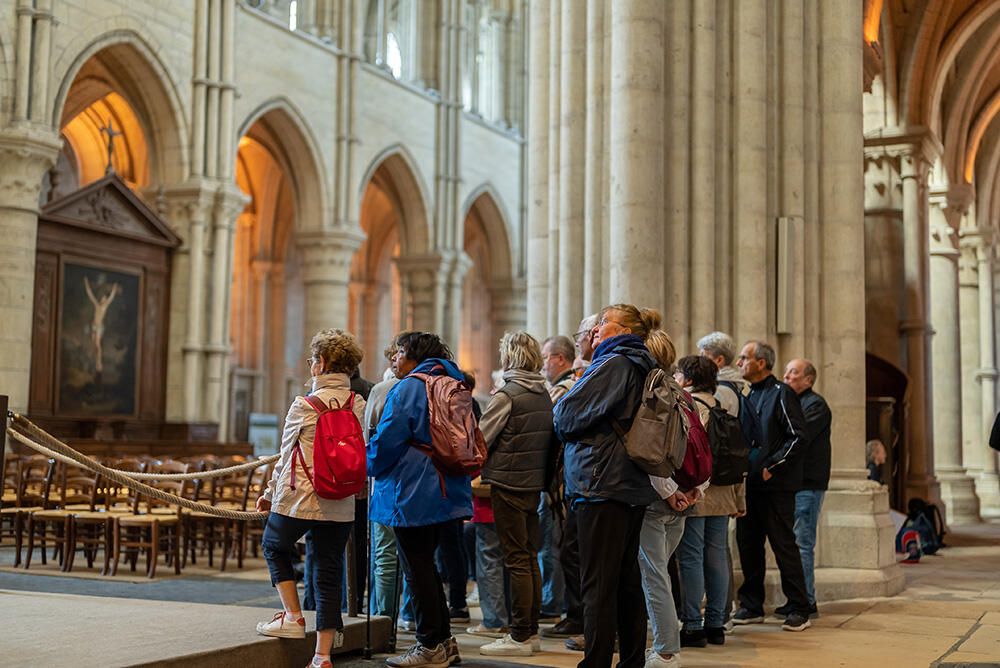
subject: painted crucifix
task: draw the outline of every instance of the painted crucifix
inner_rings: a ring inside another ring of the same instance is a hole
[[[97,380],[99,385],[103,369],[103,361],[102,340],[104,329],[104,322],[109,306],[122,289],[118,283],[112,283],[110,291],[98,299],[93,290],[87,277],[84,276],[84,285],[87,295],[94,307],[93,321],[91,327],[91,336],[95,351],[95,367]]]
[[[108,135],[107,152],[107,159],[106,174],[113,172],[112,161],[112,157],[114,149],[114,138],[117,136],[122,136],[123,132],[114,130],[113,127],[112,120],[109,116],[107,126],[101,126],[100,131]]]

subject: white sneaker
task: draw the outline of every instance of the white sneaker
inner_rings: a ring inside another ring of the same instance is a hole
[[[497,628],[487,627],[480,623],[475,626],[466,628],[466,633],[472,635],[491,638],[501,638],[508,633],[508,627],[501,627]]]
[[[261,622],[256,625],[256,631],[260,634],[275,637],[300,639],[305,638],[305,620],[301,617],[295,622],[282,611],[275,614],[272,620],[268,622]]]
[[[476,586],[470,594],[466,596],[466,603],[468,607],[479,607],[480,603],[479,597],[478,586]]]
[[[673,654],[670,659],[665,659],[651,647],[646,650],[644,668],[680,668],[681,664],[678,654]]]
[[[540,638],[539,634],[533,634],[530,638],[532,649],[535,653],[541,652],[540,642]]]
[[[433,648],[429,648],[417,643],[401,656],[386,658],[386,664],[393,668],[448,668],[452,661],[448,654],[446,646],[442,643]]]
[[[397,630],[404,632],[412,632],[416,630],[415,622],[399,619],[397,623]]]
[[[501,638],[493,642],[480,647],[480,653],[489,656],[533,656],[535,653],[531,639],[521,642],[515,641],[510,634],[506,634]]]

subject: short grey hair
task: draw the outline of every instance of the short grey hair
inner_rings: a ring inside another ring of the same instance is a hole
[[[580,330],[584,330],[589,331],[598,325],[600,318],[600,313],[595,313],[582,318]]]
[[[754,344],[753,354],[755,359],[764,361],[767,370],[773,370],[776,359],[776,354],[774,348],[766,342],[754,340],[746,342]]]
[[[705,351],[713,358],[721,356],[724,361],[724,366],[730,366],[736,357],[737,351],[736,346],[732,338],[726,333],[720,331],[716,331],[708,334],[697,341],[697,348],[701,351]]]
[[[543,343],[543,346],[548,345],[552,354],[556,354],[561,355],[565,358],[567,362],[572,363],[576,353],[574,345],[570,338],[564,335],[558,335],[547,338]]]

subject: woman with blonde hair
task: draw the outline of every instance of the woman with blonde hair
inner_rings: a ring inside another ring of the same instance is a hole
[[[542,354],[537,340],[525,331],[507,332],[501,340],[499,348],[504,384],[493,396],[479,423],[489,452],[482,470],[482,481],[490,484],[493,516],[503,555],[503,562],[510,575],[511,620],[510,633],[480,648],[481,654],[495,656],[530,656],[539,651],[538,626],[542,596],[542,583],[538,558],[539,518],[537,510],[541,491],[546,488],[546,473],[553,437],[552,402],[542,375]]]
[[[261,543],[273,583],[284,608],[269,621],[256,624],[258,633],[281,638],[305,638],[305,625],[296,588],[291,555],[297,540],[304,535],[313,557],[306,562],[309,572],[304,576],[315,584],[316,616],[316,649],[311,665],[317,668],[331,668],[330,650],[343,644],[341,609],[344,550],[353,525],[355,505],[354,495],[341,499],[324,499],[315,494],[310,478],[299,465],[293,465],[293,455],[300,451],[308,470],[313,470],[313,444],[318,414],[306,399],[300,396],[293,401],[286,416],[280,449],[280,458],[264,493],[256,502],[257,511],[269,513]],[[341,329],[324,329],[315,335],[310,344],[311,397],[328,406],[350,406],[360,426],[365,413],[365,400],[350,390],[350,374],[359,366],[364,352],[352,334]]]
[[[611,666],[616,629],[619,641],[621,666],[643,665],[646,634],[646,607],[635,603],[644,599],[638,562],[639,539],[646,507],[659,498],[646,473],[630,460],[618,431],[628,432],[640,403],[646,376],[658,364],[644,343],[662,320],[659,312],[626,304],[614,304],[602,309],[593,340],[595,347],[591,364],[577,382],[553,409],[556,435],[565,443],[564,458],[565,490],[577,516],[584,613],[585,655],[580,667]]]

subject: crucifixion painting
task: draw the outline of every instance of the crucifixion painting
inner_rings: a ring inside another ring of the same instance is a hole
[[[119,294],[121,287],[118,283],[112,283],[109,291],[99,299],[95,295],[87,276],[84,276],[84,284],[86,293],[94,308],[93,319],[91,326],[91,338],[94,346],[95,366],[98,382],[103,371],[103,364],[102,341],[104,330],[104,322],[108,308],[115,297]]]

